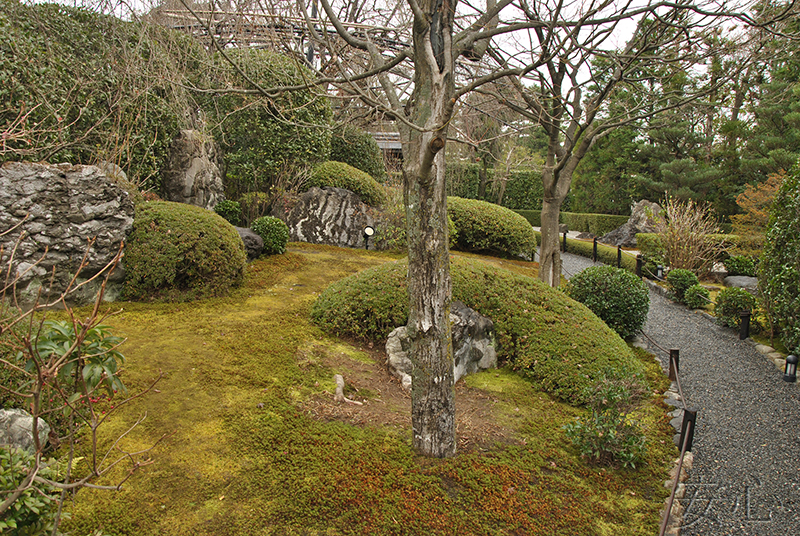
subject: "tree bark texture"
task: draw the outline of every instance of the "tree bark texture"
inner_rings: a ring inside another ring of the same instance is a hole
[[[412,411],[413,445],[418,452],[426,456],[446,457],[455,455],[455,412],[452,346],[449,317],[451,296],[446,205],[444,147],[447,136],[447,124],[452,116],[454,94],[452,40],[453,5],[449,0],[427,0],[418,4],[426,17],[415,16],[414,33],[415,87],[406,109],[407,117],[416,128],[405,125],[400,129],[403,138],[404,158],[403,166],[409,260],[408,289],[410,301],[408,328],[412,342],[411,359],[414,366],[412,374]]]

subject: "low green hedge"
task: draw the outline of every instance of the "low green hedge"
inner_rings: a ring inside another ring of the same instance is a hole
[[[451,256],[451,269],[454,300],[458,300],[493,320],[497,334],[498,358],[558,398],[575,405],[584,404],[592,387],[604,378],[623,378],[642,374],[642,366],[622,339],[587,308],[537,280],[475,260]],[[312,319],[324,329],[338,335],[351,336],[383,344],[391,330],[407,323],[408,303],[406,282],[407,260],[372,268],[333,284],[321,294],[312,307]]]
[[[155,201],[142,204],[137,208],[132,232],[126,242],[124,262],[126,274],[123,296],[128,299],[164,298],[169,299],[188,299],[223,295],[242,282],[246,263],[246,256],[243,242],[235,228],[215,212],[191,205],[164,201]]]
[[[327,186],[347,189],[357,194],[365,204],[376,207],[383,206],[387,201],[386,194],[378,182],[369,174],[345,163],[333,161],[326,161],[314,167],[310,179],[306,184],[306,189],[313,187],[323,187]]]
[[[567,238],[567,252],[590,258],[593,258],[593,241],[587,240],[572,239]],[[618,248],[597,242],[598,254],[598,262],[616,267],[617,266]],[[620,267],[635,274],[636,270],[636,258],[624,250],[622,251]]]
[[[536,239],[532,228],[525,219],[511,210],[488,202],[452,197],[447,197],[447,213],[454,223],[458,234],[455,249],[471,252],[480,252],[507,255],[531,255],[536,245]]]
[[[564,212],[560,212],[559,218],[559,222],[567,225],[570,231],[583,232],[588,232],[596,236],[602,236],[626,223],[629,217],[627,216],[596,214]],[[532,226],[541,227],[541,210],[516,210],[514,211],[526,218]]]

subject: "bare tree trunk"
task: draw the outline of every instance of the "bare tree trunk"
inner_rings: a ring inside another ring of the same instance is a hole
[[[560,284],[561,264],[558,229],[560,209],[563,199],[544,196],[541,214],[541,233],[542,241],[539,253],[539,279],[552,287],[556,287]]]

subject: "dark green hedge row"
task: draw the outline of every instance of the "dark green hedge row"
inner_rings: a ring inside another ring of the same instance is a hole
[[[543,192],[541,173],[533,170],[514,171],[510,173],[507,179],[502,199],[497,203],[500,191],[493,191],[492,184],[495,179],[495,170],[491,168],[487,169],[487,183],[486,192],[483,198],[479,197],[480,174],[482,165],[477,163],[448,162],[446,167],[447,185],[447,195],[469,199],[478,199],[495,203],[511,209],[541,208]]]
[[[561,212],[559,218],[560,223],[566,224],[570,231],[585,232],[589,232],[596,236],[602,236],[626,223],[629,217],[627,216],[596,214],[588,214],[565,212]],[[527,210],[517,209],[516,212],[524,217],[530,222],[532,226],[541,227],[541,210]]]

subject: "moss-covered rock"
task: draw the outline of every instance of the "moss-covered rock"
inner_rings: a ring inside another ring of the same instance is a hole
[[[497,331],[498,358],[558,398],[574,404],[583,404],[591,387],[603,378],[627,377],[642,374],[641,364],[621,338],[585,307],[537,280],[480,262],[453,256],[451,262],[453,297],[493,320]],[[383,343],[392,328],[406,324],[408,312],[406,285],[407,263],[402,261],[370,269],[335,283],[323,292],[313,306],[312,317],[323,329],[336,334],[356,337]]]
[[[164,298],[178,300],[224,295],[231,287],[239,286],[243,278],[246,260],[244,245],[235,228],[214,212],[190,205],[161,201],[143,203],[137,207],[133,230],[127,242],[125,252],[126,281],[123,296],[128,299]]]
[[[335,187],[349,190],[357,194],[365,204],[376,207],[383,206],[386,202],[386,195],[382,188],[371,175],[343,162],[327,161],[314,167],[310,179],[306,185],[306,189],[313,187]]]
[[[453,221],[458,233],[458,237],[455,249],[472,252],[479,252],[513,256],[514,255],[530,255],[535,248],[536,242],[534,231],[526,219],[513,211],[492,203],[455,197],[447,197],[447,214]]]

